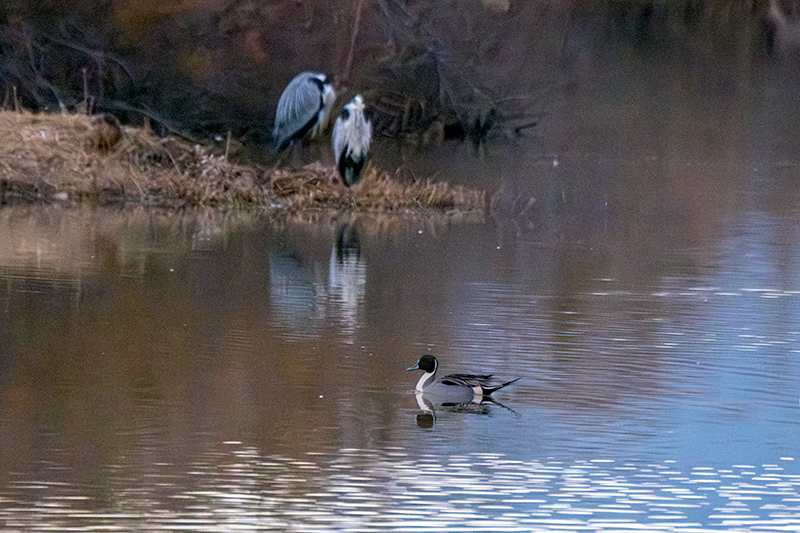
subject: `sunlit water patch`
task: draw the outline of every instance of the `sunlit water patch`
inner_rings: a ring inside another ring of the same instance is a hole
[[[780,457],[775,463],[758,465],[736,464],[725,468],[691,467],[672,461],[649,463],[602,460],[570,461],[513,459],[502,454],[476,453],[461,455],[413,455],[399,447],[380,451],[345,449],[330,453],[310,453],[300,458],[264,455],[235,443],[226,443],[231,450],[212,454],[181,472],[170,464],[151,465],[147,476],[126,477],[127,468],[112,468],[92,487],[25,478],[10,481],[0,489],[0,518],[6,531],[147,531],[182,530],[218,532],[238,530],[256,531],[632,531],[796,531],[800,526],[800,480],[791,457]]]

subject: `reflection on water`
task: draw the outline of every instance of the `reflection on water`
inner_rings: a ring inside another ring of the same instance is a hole
[[[361,255],[358,224],[357,220],[335,224],[318,239],[322,242],[334,234],[327,265],[320,262],[316,252],[306,249],[308,242],[290,244],[285,242],[270,252],[270,276],[271,294],[276,316],[286,324],[286,339],[315,336],[321,328],[335,324],[343,339],[348,338],[351,344],[354,339],[353,335],[363,317],[367,270],[366,259]]]
[[[454,413],[457,415],[490,415],[493,409],[505,409],[512,413],[517,414],[514,410],[491,398],[476,398],[471,402],[456,403],[448,402],[437,402],[433,399],[416,390],[415,395],[418,406],[421,412],[416,415],[417,426],[421,428],[429,429],[434,427],[437,419],[437,413]]]
[[[184,473],[176,473],[172,464],[155,464],[145,472],[131,471],[122,466],[112,466],[93,489],[40,479],[18,479],[7,483],[1,492],[0,517],[6,529],[33,531],[102,530],[283,531],[540,531],[548,530],[590,531],[788,531],[800,528],[800,475],[788,474],[783,467],[793,460],[787,457],[774,464],[753,465],[737,464],[718,469],[685,466],[669,460],[657,463],[619,462],[611,460],[560,461],[516,460],[495,452],[442,456],[412,454],[399,447],[382,451],[346,449],[328,453],[312,453],[299,458],[263,454],[232,441],[220,451],[197,458]]]
[[[357,225],[350,223],[342,225],[338,232],[336,242],[331,251],[329,274],[329,285],[332,296],[343,305],[339,313],[345,326],[344,334],[348,333],[352,334],[360,321],[359,312],[363,312],[363,308],[366,280],[366,264],[361,255]]]
[[[323,324],[337,323],[343,337],[351,337],[358,324],[363,308],[366,278],[366,263],[361,255],[357,226],[352,223],[345,223],[338,229],[336,239],[331,248],[327,272],[322,270],[322,265],[316,262],[310,265],[298,252],[283,248],[276,249],[270,256],[270,272],[271,294],[278,315],[286,322],[289,337],[313,335],[315,330]]]

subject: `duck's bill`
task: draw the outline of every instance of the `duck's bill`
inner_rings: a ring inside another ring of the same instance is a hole
[[[413,366],[406,369],[408,371],[414,370],[418,370],[419,368],[419,367],[418,363]]]

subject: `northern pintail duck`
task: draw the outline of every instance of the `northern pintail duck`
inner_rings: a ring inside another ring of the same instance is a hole
[[[432,355],[426,354],[421,357],[415,365],[407,369],[408,371],[415,370],[421,370],[425,372],[416,384],[416,391],[456,402],[473,402],[480,403],[484,398],[488,398],[491,394],[517,381],[518,378],[503,383],[495,381],[491,375],[461,374],[449,374],[437,380],[436,375],[438,367],[438,360]]]

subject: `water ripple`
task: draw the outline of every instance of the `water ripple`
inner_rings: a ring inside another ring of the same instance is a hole
[[[549,530],[594,531],[727,531],[797,530],[800,526],[800,475],[786,470],[793,458],[782,458],[778,464],[735,465],[725,468],[696,467],[683,469],[674,461],[652,464],[606,460],[584,461],[521,461],[499,454],[473,454],[454,456],[411,456],[399,448],[387,453],[354,449],[312,454],[301,460],[279,456],[261,456],[251,448],[238,446],[229,452],[206,458],[210,463],[185,474],[162,475],[158,486],[148,486],[146,480],[111,477],[105,481],[106,500],[99,503],[92,488],[39,480],[17,480],[0,488],[0,519],[8,531],[131,531],[185,530],[215,532],[244,530],[251,531],[540,531]]]

